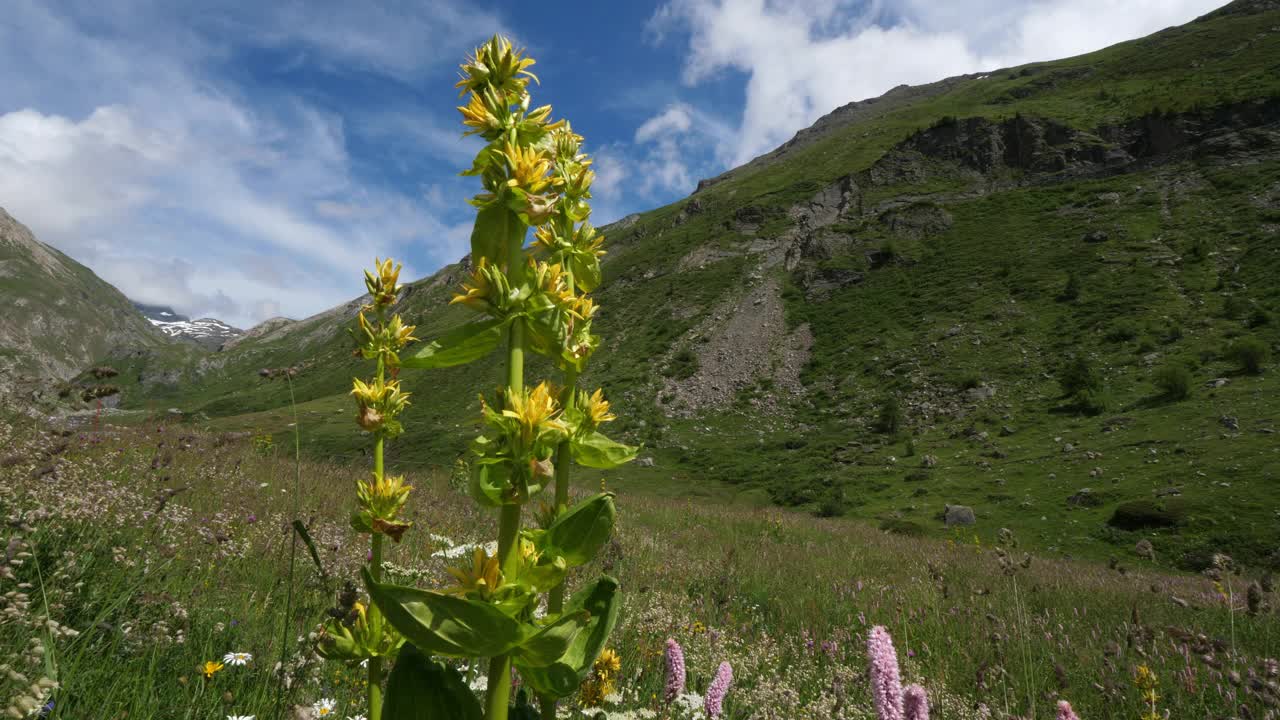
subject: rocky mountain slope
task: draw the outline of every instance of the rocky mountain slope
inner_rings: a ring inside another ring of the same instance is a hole
[[[175,312],[170,307],[143,304],[134,302],[135,306],[150,323],[169,337],[187,341],[209,350],[219,350],[226,342],[244,336],[244,331],[213,318],[203,318],[193,319]]]
[[[166,343],[162,334],[150,326],[119,291],[61,252],[37,240],[28,229],[0,207],[0,299],[6,309],[0,315],[0,391],[27,394],[47,389],[46,380],[68,380],[97,360],[125,349],[156,348]]]
[[[645,460],[609,479],[654,491],[779,503],[868,518],[897,533],[952,533],[962,541],[1008,528],[1046,552],[1130,554],[1138,539],[1150,540],[1162,561],[1193,569],[1222,549],[1250,562],[1280,563],[1280,512],[1273,489],[1280,470],[1274,435],[1280,416],[1274,370],[1247,372],[1233,347],[1276,348],[1280,333],[1280,163],[1280,10],[1272,1],[1240,1],[1195,22],[1084,56],[945,80],[841,107],[772,153],[702,184],[689,199],[605,227],[608,243],[599,330],[606,342],[585,383],[604,385],[619,413],[617,433],[645,445]],[[351,425],[345,384],[359,370],[344,336],[360,300],[314,317],[246,336],[220,353],[193,358],[161,348],[116,355],[128,407],[174,404],[220,427],[286,428],[296,397],[306,449],[331,456],[356,456],[363,442]],[[415,399],[392,462],[448,466],[463,450],[473,427],[475,394],[499,375],[492,360],[461,369],[405,376]],[[467,268],[463,262],[409,286],[399,308],[427,339],[469,319],[466,311],[445,304]],[[1064,396],[1057,378],[1076,361],[1088,364],[1094,385],[1087,408]],[[1158,381],[1167,374],[1187,376],[1186,398],[1169,394]]]

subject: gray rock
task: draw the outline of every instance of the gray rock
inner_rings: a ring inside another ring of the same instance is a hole
[[[1091,489],[1086,487],[1078,491],[1067,499],[1068,506],[1077,507],[1096,507],[1102,504],[1103,500],[1095,493]]]
[[[652,457],[642,457],[635,460],[637,467],[643,467],[650,468],[655,466],[655,463]]]
[[[1098,243],[1107,241],[1109,239],[1109,235],[1106,231],[1096,230],[1085,234],[1082,239],[1087,243]]]
[[[1213,388],[1219,388],[1228,385],[1231,381],[1227,378],[1216,378],[1206,382],[1204,387]]]
[[[1140,557],[1153,561],[1155,561],[1155,553],[1154,548],[1150,540],[1143,538],[1138,541],[1135,546],[1135,553]]]
[[[1239,421],[1235,416],[1225,415],[1220,418],[1220,424],[1225,428],[1232,431],[1239,431]]]
[[[996,394],[996,389],[988,385],[982,385],[982,386],[971,388],[965,391],[965,398],[972,402],[976,402],[993,398]]]
[[[1011,426],[1006,425],[1001,427],[1000,435],[1003,437],[1007,437],[1012,435],[1016,432]]]
[[[922,467],[929,468],[935,467],[938,463],[937,457],[931,454],[927,454],[922,457],[921,464]]]
[[[976,524],[976,517],[973,509],[967,506],[947,504],[944,509],[944,521],[947,527],[960,526],[971,526]]]

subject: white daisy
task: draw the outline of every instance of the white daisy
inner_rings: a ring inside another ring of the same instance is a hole
[[[228,715],[226,720],[255,720],[255,716]]]
[[[336,702],[332,699],[325,698],[320,700],[312,706],[313,715],[317,718],[322,718],[329,717],[334,714],[336,706]]]
[[[252,661],[252,654],[245,652],[229,652],[223,657],[223,662],[228,665],[239,666],[243,666]]]
[[[349,716],[348,715],[347,720],[366,720],[366,717],[363,715],[358,715],[356,716]]]

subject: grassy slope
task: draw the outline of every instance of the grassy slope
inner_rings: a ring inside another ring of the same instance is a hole
[[[11,229],[12,237],[0,237],[0,296],[11,309],[0,317],[0,355],[13,356],[15,369],[24,375],[37,378],[70,377],[93,361],[123,346],[154,348],[165,345],[164,337],[139,315],[125,296],[86,267],[54,248],[41,244],[29,237],[25,228],[14,225]],[[10,225],[9,216],[5,213],[0,225]]]
[[[609,572],[619,578],[628,599],[612,643],[624,664],[618,688],[627,709],[661,709],[663,641],[676,637],[688,654],[690,691],[703,692],[717,663],[730,660],[735,676],[724,718],[872,719],[863,652],[866,629],[880,623],[892,631],[908,681],[927,684],[936,717],[970,720],[983,702],[1000,718],[1052,716],[1056,698],[1069,698],[1082,717],[1137,717],[1142,707],[1131,677],[1137,664],[1147,664],[1160,680],[1160,709],[1188,718],[1233,716],[1242,702],[1254,717],[1263,716],[1266,690],[1240,688],[1231,700],[1213,689],[1228,672],[1266,675],[1263,660],[1280,652],[1280,627],[1273,610],[1254,617],[1244,611],[1241,577],[1226,575],[1230,606],[1206,578],[1167,574],[1141,560],[1120,571],[1089,563],[1037,559],[1004,574],[994,548],[964,536],[950,542],[898,538],[852,522],[670,499],[620,490],[618,536],[578,578]],[[321,621],[341,582],[355,577],[367,545],[347,525],[353,481],[368,468],[303,460],[296,472],[287,437],[272,448],[168,424],[57,437],[0,415],[0,440],[13,481],[0,485],[0,514],[14,522],[8,542],[13,576],[0,573],[0,607],[6,612],[0,659],[27,680],[0,675],[0,702],[7,702],[44,673],[60,680],[52,720],[84,717],[193,720],[237,714],[272,717],[282,636],[288,639],[286,706],[334,698],[343,717],[357,714],[362,689],[359,669],[310,656],[304,638]],[[416,524],[402,543],[388,547],[388,574],[398,582],[433,588],[449,582],[434,534],[460,543],[492,540],[494,519],[434,474],[413,472],[407,516]],[[320,577],[300,543],[291,568],[289,520],[304,518],[328,577]],[[227,667],[206,681],[196,667],[233,650],[254,654],[248,667]],[[49,635],[46,617],[79,633]],[[43,655],[27,652],[32,641],[43,642]]]
[[[1255,308],[1280,311],[1274,236],[1260,230],[1276,213],[1249,197],[1280,180],[1274,160],[1236,168],[1187,164],[1105,179],[1025,187],[1006,177],[1008,189],[976,199],[957,198],[964,182],[946,176],[924,186],[868,187],[866,203],[916,195],[943,204],[955,220],[949,232],[926,241],[893,239],[906,262],[868,273],[868,280],[815,304],[793,287],[786,295],[789,320],[811,325],[816,340],[804,397],[768,418],[742,403],[689,419],[665,417],[654,402],[664,365],[708,309],[748,284],[757,259],[743,254],[682,272],[676,261],[697,247],[741,252],[748,239],[728,229],[735,210],[753,204],[770,217],[761,235],[785,231],[784,210],[839,177],[868,168],[898,141],[944,117],[1038,115],[1087,130],[1157,111],[1183,111],[1280,93],[1280,40],[1258,30],[1280,24],[1280,12],[1226,15],[1076,58],[996,72],[913,102],[892,102],[810,145],[736,173],[696,195],[702,211],[676,220],[686,202],[645,213],[633,226],[611,228],[600,331],[607,341],[585,382],[604,384],[620,410],[619,432],[647,446],[656,466],[626,468],[615,481],[667,494],[743,494],[748,501],[809,505],[834,496],[856,516],[911,521],[933,533],[944,532],[934,518],[944,502],[972,504],[979,512],[978,534],[990,537],[1007,525],[1041,548],[1098,556],[1129,550],[1137,536],[1107,531],[1103,523],[1117,503],[1175,483],[1195,509],[1189,528],[1156,539],[1161,559],[1193,565],[1210,549],[1225,548],[1260,561],[1280,539],[1280,530],[1267,499],[1278,468],[1273,436],[1258,432],[1273,426],[1275,377],[1244,377],[1180,403],[1158,402],[1142,355],[1153,352],[1191,366],[1197,383],[1233,372],[1220,355],[1224,344],[1247,331],[1241,321],[1221,316],[1226,296],[1241,295]],[[273,343],[249,342],[223,359],[225,366],[179,387],[153,386],[129,400],[137,407],[177,406],[209,415],[217,426],[282,430],[290,421],[287,383],[259,380],[256,369],[315,360],[295,381],[306,447],[321,455],[356,457],[364,441],[352,432],[344,385],[359,370],[340,331],[299,343],[300,329]],[[417,402],[405,420],[411,431],[391,452],[403,466],[448,465],[471,437],[473,398],[499,375],[492,360],[470,368],[406,377]],[[916,455],[935,454],[940,463],[922,483],[904,479],[919,457],[867,429],[881,395],[957,385],[972,376],[997,388],[996,399],[931,425],[908,415]],[[1123,431],[1103,432],[1103,420],[1062,412],[1051,372],[1064,354],[1082,351],[1102,365],[1117,413],[1133,419]],[[458,309],[442,310],[448,289],[421,282],[402,308],[426,338],[467,319]],[[1068,509],[1065,498],[1087,486],[1106,500],[1100,508]],[[1074,304],[1055,300],[1071,270],[1080,274],[1084,293]],[[1242,432],[1224,440],[1218,418],[1226,413],[1240,417]],[[1110,228],[1114,239],[1101,246],[1081,242],[1083,231]],[[855,465],[833,461],[852,440],[865,446]],[[1121,322],[1136,328],[1132,341],[1105,340]],[[850,229],[872,245],[887,239],[870,226]],[[962,435],[969,426],[994,438],[983,444]],[[1253,330],[1270,344],[1277,340],[1275,324]],[[1195,180],[1176,192],[1169,189],[1178,176]],[[956,340],[943,334],[956,323],[965,329]],[[1187,251],[1198,242],[1206,252],[1197,260]],[[832,260],[859,267],[860,256]],[[1120,204],[1098,200],[1114,191]],[[1170,266],[1152,258],[1180,257]],[[997,437],[1004,424],[1017,433]]]

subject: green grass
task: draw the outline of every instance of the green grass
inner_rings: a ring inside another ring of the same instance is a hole
[[[861,640],[870,625],[885,624],[893,632],[908,679],[925,683],[944,717],[973,718],[977,702],[1011,714],[1048,716],[1057,697],[1069,698],[1083,717],[1136,716],[1140,704],[1130,678],[1137,664],[1149,664],[1161,680],[1161,705],[1189,718],[1235,711],[1216,694],[1187,687],[1177,673],[1190,673],[1201,688],[1217,671],[1198,659],[1201,645],[1217,643],[1223,671],[1265,671],[1260,662],[1280,651],[1280,625],[1271,613],[1249,616],[1242,598],[1249,576],[1226,576],[1230,606],[1205,577],[1167,575],[1129,551],[1119,552],[1123,572],[1094,563],[1032,558],[1024,569],[1019,548],[996,545],[967,530],[940,541],[880,532],[864,524],[762,508],[747,495],[725,496],[706,485],[702,498],[664,497],[621,481],[608,483],[619,494],[620,532],[583,577],[602,571],[618,575],[628,600],[612,645],[622,654],[624,707],[656,709],[662,685],[660,649],[668,636],[680,640],[690,659],[690,689],[701,693],[718,662],[730,660],[736,673],[725,716],[738,720],[768,712],[787,718],[826,718],[842,702],[855,718],[871,717]],[[293,492],[293,462],[281,437],[268,449],[234,436],[189,432],[173,424],[59,437],[5,423],[0,434],[15,459],[5,461],[14,481],[0,488],[0,512],[25,519],[6,535],[24,555],[0,583],[6,631],[0,635],[2,661],[32,681],[44,673],[59,681],[53,718],[207,718],[242,713],[272,718],[276,687],[270,668],[284,655],[290,681],[283,704],[308,706],[322,697],[335,698],[344,714],[356,712],[361,693],[359,670],[310,656],[308,634],[322,620],[340,582],[354,578],[366,545],[346,524],[352,486],[365,465],[302,461],[299,495]],[[388,573],[397,581],[436,587],[447,579],[431,533],[464,542],[492,539],[496,521],[449,487],[441,473],[411,473],[413,531],[389,552]],[[324,576],[299,547],[290,616],[285,617],[291,520],[295,505],[316,541]],[[202,678],[196,666],[231,651],[251,652],[254,662]],[[57,486],[36,475],[52,456],[58,458]],[[44,630],[46,616],[77,633],[51,636]],[[21,685],[0,677],[0,700],[16,696]],[[45,660],[24,654],[34,639],[43,643]],[[1259,696],[1244,692],[1240,700],[1261,713]],[[1001,552],[1014,559],[1012,574],[1001,571]],[[157,510],[165,489],[182,489]],[[1185,642],[1193,649],[1189,662],[1177,650]]]

